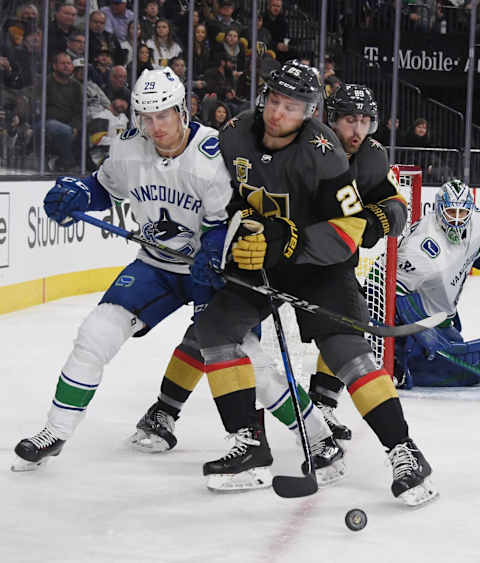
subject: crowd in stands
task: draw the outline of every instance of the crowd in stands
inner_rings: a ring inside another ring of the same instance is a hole
[[[84,70],[86,65],[88,168],[96,166],[111,138],[128,123],[131,86],[144,69],[156,69],[169,65],[184,82],[187,76],[186,57],[188,46],[188,0],[139,0],[138,26],[135,30],[133,2],[129,0],[49,0],[46,136],[48,169],[56,171],[78,168],[80,160]],[[251,2],[244,0],[196,0],[194,13],[192,114],[197,121],[219,128],[234,115],[250,106],[251,80]],[[0,157],[16,166],[26,166],[30,161],[37,170],[41,129],[41,109],[43,0],[0,0]],[[313,0],[259,0],[256,17],[257,37],[256,93],[262,89],[266,73],[286,60],[297,57],[308,64],[313,63],[313,52],[304,52],[290,36],[291,27],[284,12],[295,3],[317,18],[318,3]],[[358,16],[360,27],[366,29],[389,20],[395,3],[391,0],[345,0],[332,3],[332,11],[342,9],[340,20]],[[469,7],[469,3],[456,0],[414,2],[403,0],[402,18],[406,27],[425,25],[425,13],[429,15],[429,29],[435,28],[451,7]],[[420,118],[404,132],[398,129],[396,145],[428,147],[436,145],[426,120]],[[334,60],[327,56],[324,67],[326,93],[338,87],[340,80],[336,73]],[[377,133],[377,138],[388,146],[391,126],[386,122]],[[87,25],[88,29],[88,62],[85,57]],[[133,59],[135,42],[137,48],[135,65]],[[90,5],[88,21],[86,7],[88,1]]]
[[[138,24],[136,31],[131,0],[90,0],[90,15],[86,22],[86,0],[49,1],[50,19],[48,23],[48,67],[46,113],[46,136],[49,170],[69,170],[79,165],[82,118],[82,86],[85,64],[87,64],[87,131],[90,168],[98,163],[98,149],[126,120],[118,120],[118,112],[128,117],[128,103],[131,85],[144,69],[155,69],[170,66],[184,82],[187,76],[186,57],[188,46],[188,2],[178,0],[140,0]],[[250,90],[251,14],[244,11],[250,3],[239,0],[197,0],[195,4],[194,25],[193,94],[195,119],[219,129],[231,116],[249,106]],[[3,0],[3,16],[0,32],[0,123],[2,151],[25,162],[25,155],[35,153],[40,133],[40,99],[42,72],[42,0],[28,0],[20,3]],[[257,15],[257,92],[263,85],[263,76],[276,65],[292,57],[306,55],[295,50],[289,40],[283,2],[288,0],[264,0]],[[135,40],[137,44],[136,78],[132,74]],[[86,28],[88,24],[88,61],[85,60]],[[99,114],[104,127],[103,135],[98,129]]]

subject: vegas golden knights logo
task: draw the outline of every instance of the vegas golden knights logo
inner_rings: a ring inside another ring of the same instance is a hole
[[[266,217],[277,216],[289,218],[289,194],[277,194],[268,192],[263,186],[259,188],[242,182],[239,187],[239,192],[257,212]]]
[[[233,161],[236,171],[236,177],[237,181],[241,183],[248,182],[248,172],[252,167],[252,166],[248,159],[242,157],[238,157]]]

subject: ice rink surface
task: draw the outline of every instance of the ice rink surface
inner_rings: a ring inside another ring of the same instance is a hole
[[[166,362],[188,323],[190,311],[184,308],[146,337],[130,340],[106,369],[104,380],[75,436],[67,443],[61,455],[38,472],[12,473],[10,467],[16,442],[42,429],[59,373],[81,321],[99,299],[99,293],[60,300],[0,317],[1,366],[0,423],[0,563],[358,563],[380,561],[387,563],[479,563],[480,465],[479,410],[480,387],[461,392],[452,391],[427,395],[403,391],[403,404],[412,435],[434,468],[433,479],[441,494],[437,501],[417,510],[402,505],[390,494],[391,472],[385,453],[345,393],[339,409],[339,417],[351,427],[354,435],[345,456],[349,474],[339,483],[305,499],[280,499],[271,489],[235,494],[215,494],[206,490],[201,472],[202,463],[223,455],[229,448],[205,379],[193,393],[177,426],[178,447],[166,454],[148,455],[129,449],[124,440],[133,432],[137,421],[155,399]],[[275,458],[273,473],[298,474],[302,456],[293,437],[281,424],[267,415],[267,433]],[[480,278],[469,278],[460,305],[466,340],[480,337]],[[349,531],[344,524],[345,513],[356,506],[368,514],[368,525],[360,532]]]

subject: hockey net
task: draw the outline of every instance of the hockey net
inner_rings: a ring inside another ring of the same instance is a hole
[[[364,288],[371,319],[389,325],[394,325],[397,257],[397,238],[387,237],[379,241],[372,249],[361,249],[356,275],[360,285]],[[310,374],[316,372],[317,350],[315,344],[305,344],[301,342],[294,312],[290,305],[285,304],[279,309],[295,376],[298,382],[307,383]],[[392,168],[399,181],[399,191],[408,203],[408,218],[404,233],[410,225],[419,220],[421,213],[421,197],[422,173],[419,167],[412,165],[394,165]],[[393,375],[394,347],[394,339],[376,337],[372,335],[365,335],[371,345],[379,369],[383,364],[389,373]],[[265,350],[275,358],[278,368],[283,370],[275,329],[270,316],[262,325],[262,344]]]

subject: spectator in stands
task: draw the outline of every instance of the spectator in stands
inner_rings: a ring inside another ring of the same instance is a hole
[[[176,56],[179,56],[182,52],[181,46],[174,40],[170,26],[170,23],[164,19],[160,19],[157,23],[155,29],[155,34],[154,38],[147,41],[146,45],[152,49],[153,53],[154,68],[160,68],[168,65],[168,60]]]
[[[324,79],[324,83],[325,97],[328,97],[342,86],[342,82],[339,77],[334,74],[330,75]]]
[[[268,58],[263,58],[257,57],[256,83],[257,81],[256,90],[256,95],[260,94],[263,89],[265,82],[263,77],[266,69],[268,68],[267,75],[269,71],[274,69],[272,65],[279,65],[279,63],[272,59]],[[249,59],[249,70],[243,73],[238,81],[236,91],[236,99],[243,102],[250,99],[251,80],[250,63],[251,59]],[[232,115],[235,115],[239,111],[243,111],[244,107],[240,107],[237,111],[232,107]]]
[[[87,124],[94,115],[99,113],[105,109],[108,108],[111,102],[103,90],[96,83],[91,80],[88,80],[87,85]],[[73,60],[73,77],[81,84],[83,84],[84,58],[78,58]]]
[[[331,76],[335,75],[336,71],[335,67],[335,63],[333,59],[329,56],[327,55],[324,60],[324,78],[327,78]]]
[[[11,54],[11,60],[4,57],[0,56],[0,76],[1,78],[3,68],[3,80],[0,78],[0,82],[4,87],[1,97],[3,101],[1,105],[12,108],[16,108],[21,96],[26,96],[25,114],[20,111],[20,117],[32,122],[32,101],[37,94],[40,83],[42,69],[41,50],[41,43],[42,33],[40,29],[28,32],[21,45]]]
[[[67,47],[67,40],[69,35],[73,32],[75,24],[77,12],[75,6],[68,4],[60,4],[55,13],[54,21],[50,23],[49,27],[48,42],[48,48],[49,58],[52,59],[57,53],[66,51]]]
[[[141,19],[142,36],[145,42],[146,41],[153,38],[155,34],[155,27],[158,20],[160,19],[159,14],[159,6],[157,0],[149,0],[145,3],[144,10],[144,14]]]
[[[100,51],[108,50],[114,64],[123,64],[124,54],[119,41],[113,34],[105,31],[106,17],[104,13],[100,11],[94,11],[90,14],[89,37],[89,61],[90,63],[94,62]]]
[[[191,100],[190,117],[191,121],[195,121],[195,122],[203,124],[203,121],[200,114],[201,112],[201,104],[199,96],[193,92],[191,96]]]
[[[429,132],[429,126],[428,122],[425,118],[421,117],[416,119],[411,127],[407,131],[405,138],[405,146],[412,147],[430,147],[434,146]]]
[[[35,4],[31,2],[27,2],[19,6],[16,11],[16,16],[19,21],[21,21],[24,26],[25,32],[28,33],[38,29],[40,21],[38,8]]]
[[[96,53],[94,64],[89,66],[88,77],[94,82],[105,92],[107,87],[110,70],[112,67],[112,58],[108,49],[102,49]]]
[[[78,139],[81,122],[81,113],[78,109],[82,107],[82,96],[81,85],[72,77],[73,71],[73,65],[70,56],[63,52],[53,56],[53,72],[48,76],[47,81],[46,132],[47,136],[48,152],[58,157],[55,170],[69,170],[75,166],[74,151],[74,141]]]
[[[112,33],[120,42],[127,39],[128,24],[134,19],[134,14],[131,10],[127,8],[127,0],[111,0],[109,5],[100,9],[105,14],[106,18],[105,30],[110,33]]]
[[[380,125],[377,131],[372,136],[377,140],[384,146],[390,146],[390,138],[392,127],[392,120],[390,116],[385,123]],[[400,128],[399,118],[397,117],[395,121],[396,135],[396,146],[405,146],[405,137],[403,133]]]
[[[129,106],[129,98],[130,94],[128,90],[120,91],[119,89],[110,103],[109,107],[94,115],[88,127],[89,157],[94,167],[98,167],[108,155],[111,144],[115,137],[128,127],[128,119],[127,114]]]
[[[249,109],[249,103],[245,100],[249,98],[249,92],[246,98],[240,98],[237,93],[236,89],[230,88],[232,89],[227,89],[223,95],[223,99],[229,110],[229,115],[233,116],[239,113],[244,110]],[[243,74],[248,74],[247,72]]]
[[[32,129],[30,124],[24,121],[24,119],[16,112],[7,116],[6,123],[6,156],[10,166],[14,166],[18,168],[23,168],[22,163],[26,155],[28,146],[32,137]]]
[[[226,103],[217,100],[210,114],[210,118],[206,124],[218,130],[219,130],[226,124],[231,117],[230,111]]]
[[[85,16],[87,9],[87,0],[74,0],[73,4],[77,10],[77,17],[75,21],[75,27],[78,29],[85,29],[85,22],[86,24]],[[98,9],[98,5],[97,7],[94,9]]]
[[[128,79],[126,67],[119,65],[115,65],[111,70],[109,74],[107,86],[104,90],[110,100],[112,100],[119,91],[123,91],[128,88]]]
[[[233,0],[218,0],[216,9],[210,10],[208,13],[208,18],[206,21],[209,40],[211,46],[215,45],[219,33],[226,33],[227,30],[231,28],[235,28],[240,32],[243,26],[241,22],[233,18],[233,13],[235,9],[235,5]]]
[[[215,65],[207,69],[205,76],[206,85],[205,88],[206,92],[209,96],[218,99],[222,98],[223,94],[234,87],[233,65],[228,55],[224,53],[217,53],[214,57]]]
[[[135,23],[133,19],[128,26],[128,39],[125,41],[121,41],[120,45],[124,53],[124,63],[122,64],[127,64],[131,62],[133,57],[134,35],[134,31]],[[137,25],[137,32],[136,36],[137,46],[142,42],[142,31],[140,25]]]
[[[171,58],[168,65],[179,78],[184,84],[186,80],[186,66],[185,59],[181,56]]]
[[[268,0],[267,9],[263,17],[263,26],[271,32],[273,48],[277,55],[278,60],[283,62],[294,57],[291,47],[288,42],[290,42],[287,21],[283,13],[283,4],[282,0]]]
[[[151,49],[145,45],[139,45],[137,53],[137,79],[144,69],[153,70],[153,55]],[[132,63],[127,64],[127,76],[131,79],[132,71]]]
[[[202,80],[208,67],[210,66],[210,46],[207,37],[207,30],[205,24],[199,24],[195,27],[194,34],[193,59],[193,76],[195,80]]]
[[[257,15],[257,55],[261,57],[265,56],[268,51],[270,52],[270,56],[274,56],[274,52],[272,50],[272,37],[270,31],[264,27],[263,22],[263,15],[260,11]],[[252,48],[251,43],[251,25],[247,25],[242,32],[242,36],[247,38],[250,49]]]
[[[67,38],[67,47],[65,51],[73,60],[76,58],[84,57],[85,53],[85,36],[82,32],[74,30]]]
[[[221,42],[221,46],[232,62],[232,66],[235,83],[244,71],[246,67],[246,56],[244,44],[240,42],[239,32],[233,27],[227,30]],[[223,34],[219,34],[220,37]]]

